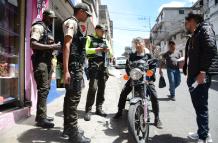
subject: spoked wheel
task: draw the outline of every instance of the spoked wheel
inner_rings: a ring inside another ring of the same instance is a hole
[[[129,128],[129,132],[135,142],[136,143],[148,143],[149,131],[149,123],[144,121],[144,111],[143,107],[140,103],[136,103],[138,104],[132,105],[130,106],[128,114],[128,120]]]

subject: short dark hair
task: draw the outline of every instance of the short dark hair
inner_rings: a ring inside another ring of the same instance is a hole
[[[82,10],[79,8],[74,8],[74,15],[75,15],[80,11],[78,10]]]
[[[171,40],[167,43],[170,45],[176,45],[174,41]]]
[[[192,19],[198,24],[204,21],[204,19],[203,14],[195,14],[191,12],[185,17],[186,22],[187,21],[190,21]]]

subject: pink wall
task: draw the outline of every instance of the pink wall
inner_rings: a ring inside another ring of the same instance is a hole
[[[25,85],[26,99],[31,100],[32,102],[32,110],[33,112],[36,108],[37,97],[37,93],[36,86],[32,70],[32,66],[31,59],[32,51],[30,45],[30,32],[32,23],[37,19],[43,18],[42,17],[42,13],[43,9],[46,7],[48,7],[48,4],[49,0],[27,0],[26,11],[26,33],[25,50]],[[37,1],[44,1],[45,5],[45,7],[43,8],[44,7],[39,6],[42,8],[37,9]],[[37,13],[40,12],[39,14]]]

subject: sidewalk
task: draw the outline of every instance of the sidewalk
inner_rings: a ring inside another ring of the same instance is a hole
[[[166,95],[169,94],[168,88],[160,89],[156,87],[158,93],[160,106],[160,116],[164,126],[164,130],[160,130],[151,125],[150,132],[150,143],[191,143],[187,141],[187,135],[189,131],[196,131],[196,125],[194,109],[193,108],[186,84],[185,76],[182,76],[182,82],[180,86],[176,92],[176,102],[168,100]],[[107,83],[105,99],[104,110],[109,114],[107,118],[100,117],[95,115],[93,115],[90,122],[85,122],[83,118],[86,99],[87,89],[87,82],[86,87],[83,91],[81,101],[79,105],[79,126],[85,130],[85,135],[91,138],[93,143],[128,143],[128,137],[127,112],[122,119],[117,121],[112,119],[117,110],[117,104],[119,99],[119,95],[124,83],[121,79],[120,73],[124,73],[124,71],[114,71],[118,78],[114,77],[110,77]],[[63,126],[63,116],[62,109],[65,90],[63,89],[57,89],[63,95],[48,104],[48,114],[55,117],[55,128],[50,130],[38,128],[34,126],[35,122],[34,121],[35,116],[34,115],[24,121],[20,122],[0,136],[0,142],[3,143],[63,143],[68,142],[60,137]],[[209,105],[210,113],[210,124],[211,132],[214,143],[218,143],[218,125],[217,121],[218,117],[218,105],[217,107],[218,100],[217,91],[211,88],[210,93]],[[216,87],[218,86],[215,82],[211,85]],[[164,72],[166,80],[168,86],[168,80],[167,82],[166,72]],[[157,77],[156,86],[158,83],[159,77]],[[95,111],[95,106],[93,106],[93,114]],[[153,123],[153,115],[152,116],[151,123]]]

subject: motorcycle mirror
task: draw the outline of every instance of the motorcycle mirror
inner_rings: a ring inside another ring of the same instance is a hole
[[[126,73],[123,77],[124,80],[129,80],[129,77]]]
[[[152,77],[154,73],[152,70],[148,70],[146,73],[147,78],[148,77]]]

